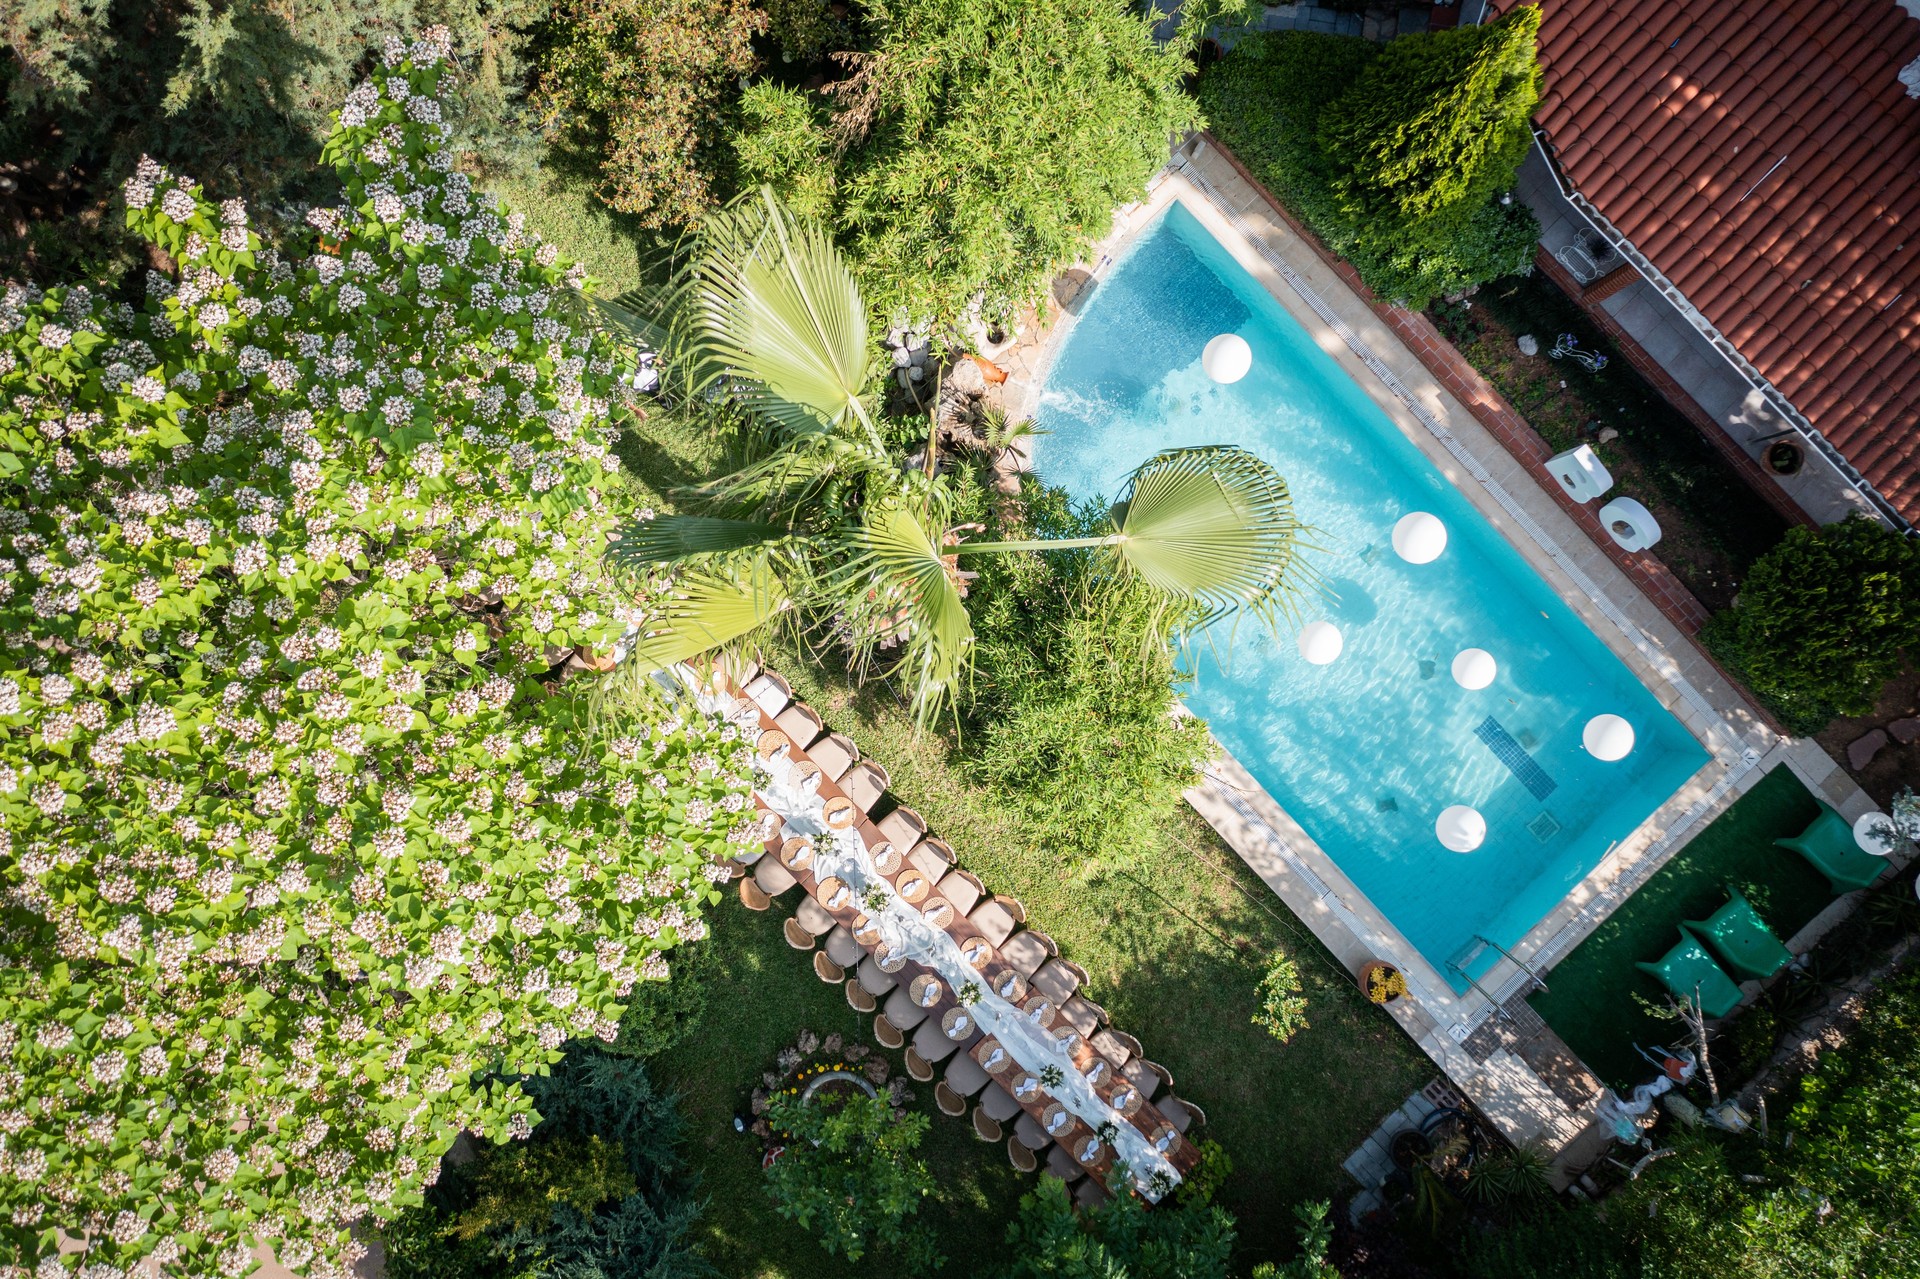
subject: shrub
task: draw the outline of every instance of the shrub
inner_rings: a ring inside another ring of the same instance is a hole
[[[715,204],[720,124],[734,81],[757,66],[751,40],[766,31],[767,17],[748,0],[565,0],[552,19],[553,42],[540,63],[536,99],[549,121],[591,152],[603,152],[601,197],[614,209],[637,216],[642,226],[687,225]]]
[[[1480,192],[1453,202],[1445,216],[1414,234],[1399,214],[1358,217],[1337,188],[1353,176],[1323,150],[1318,140],[1347,131],[1362,151],[1371,137],[1360,126],[1388,128],[1383,141],[1423,139],[1427,132],[1383,125],[1373,104],[1345,100],[1362,82],[1377,83],[1381,48],[1363,39],[1304,32],[1271,32],[1244,36],[1228,57],[1204,71],[1197,90],[1214,132],[1270,190],[1332,250],[1352,263],[1375,294],[1419,308],[1432,299],[1526,268],[1531,262],[1539,226],[1524,204],[1502,205],[1490,197],[1512,181],[1513,173],[1487,145],[1469,183],[1466,171],[1445,172],[1444,157],[1424,156],[1444,188]],[[1455,33],[1404,37],[1389,43],[1397,59],[1423,63],[1415,54],[1429,41],[1450,39]],[[1512,140],[1511,119],[1525,93],[1495,102],[1510,131],[1496,135]],[[1404,87],[1390,99],[1405,110],[1408,94]],[[1478,27],[1458,33],[1475,40]]]
[[[892,1112],[885,1098],[827,1092],[804,1104],[794,1094],[780,1093],[773,1098],[766,1117],[784,1143],[766,1169],[766,1186],[778,1212],[812,1234],[827,1252],[858,1262],[873,1244],[899,1250],[908,1269],[925,1272],[941,1264],[925,1228],[909,1221],[934,1186],[925,1164],[915,1154],[930,1124],[926,1115]]]
[[[1350,221],[1372,225],[1380,235],[1397,234],[1424,242],[1442,241],[1510,184],[1532,140],[1528,120],[1537,102],[1540,72],[1534,56],[1541,11],[1527,4],[1488,25],[1467,26],[1387,43],[1349,88],[1319,115],[1318,144],[1328,163],[1332,189]]]
[[[484,1148],[477,1159],[452,1171],[427,1206],[409,1212],[383,1229],[389,1279],[512,1279],[532,1273],[557,1279],[688,1279],[713,1273],[687,1242],[698,1211],[678,1150],[680,1119],[672,1099],[655,1091],[642,1064],[581,1044],[572,1046],[550,1076],[522,1080],[544,1118],[529,1140]]]
[[[709,944],[684,949],[678,956],[669,977],[663,981],[643,983],[635,987],[620,1018],[619,1033],[608,1049],[618,1054],[646,1058],[654,1057],[686,1039],[697,1027],[706,1010],[710,984],[720,973],[717,954]]]
[[[1146,179],[1165,162],[1169,137],[1193,126],[1198,118],[1181,84],[1188,67],[1184,47],[1157,44],[1150,19],[1117,0],[878,0],[863,9],[871,47],[848,60],[852,75],[830,88],[835,109],[814,127],[830,137],[837,189],[835,224],[856,260],[864,292],[877,315],[904,305],[914,314],[957,320],[980,294],[989,313],[1003,317],[1040,298],[1050,276],[1108,231],[1115,206],[1141,197]],[[805,155],[795,136],[801,109],[790,102],[775,117],[749,126],[746,136],[776,130],[782,141],[758,149]],[[798,208],[809,202],[806,191],[776,184]],[[814,177],[811,168],[788,168],[788,176]],[[746,154],[757,148],[751,140],[735,145]],[[775,176],[756,158],[756,172]]]
[[[1205,722],[1175,713],[1182,679],[1165,644],[1168,621],[1141,587],[1093,578],[1091,561],[1074,553],[981,558],[975,591],[976,675],[962,743],[965,768],[977,784],[994,787],[1050,851],[1088,867],[1099,861],[1126,863],[1132,850],[1152,844],[1212,753]],[[1032,506],[1034,529],[1046,536],[1071,536],[1103,517],[1092,507],[1073,512],[1062,492],[1040,492]]]
[[[1776,548],[1752,564],[1734,607],[1714,616],[1702,637],[1754,690],[1776,706],[1797,732],[1816,732],[1832,714],[1863,715],[1872,711],[1884,683],[1902,670],[1904,650],[1920,643],[1920,544],[1858,514],[1834,526],[1790,529]]]
[[[1137,1196],[1123,1192],[1093,1211],[1077,1213],[1065,1185],[1052,1175],[1042,1175],[1037,1187],[1021,1198],[1019,1215],[1007,1230],[1007,1243],[1015,1261],[999,1272],[999,1279],[1179,1279],[1227,1279],[1236,1233],[1232,1216],[1202,1196],[1176,1194],[1170,1201],[1149,1209]]]
[[[18,162],[16,207],[33,211],[27,234],[0,236],[0,279],[58,276],[129,264],[133,248],[109,206],[115,189],[144,154],[193,172],[216,173],[257,202],[332,198],[332,171],[315,163],[337,107],[384,37],[441,21],[465,83],[444,103],[460,154],[493,170],[523,163],[529,134],[518,127],[526,29],[546,12],[547,0],[277,0],[273,5],[176,3],[171,0],[12,0],[6,25],[9,56],[0,59],[0,154]]]
[[[638,615],[630,592],[602,575],[598,553],[612,519],[605,445],[614,354],[582,319],[569,272],[453,174],[437,95],[446,44],[390,45],[380,74],[351,93],[328,148],[349,205],[315,210],[312,252],[281,257],[262,249],[238,200],[212,205],[193,184],[149,162],[126,186],[129,223],[179,267],[177,279],[154,274],[141,308],[75,288],[7,291],[0,307],[0,525],[10,557],[0,583],[0,857],[6,966],[0,973],[5,1240],[15,1258],[52,1251],[54,1229],[86,1222],[93,1262],[119,1267],[144,1254],[192,1272],[243,1272],[256,1239],[315,1276],[354,1256],[347,1223],[416,1203],[458,1130],[504,1139],[536,1118],[524,1089],[486,1073],[540,1071],[569,1036],[614,1034],[620,999],[641,979],[665,977],[667,948],[702,936],[713,867],[746,837],[746,750],[705,720],[595,721],[587,699],[543,679],[578,644],[606,650]]]
[[[1253,1023],[1261,1026],[1283,1044],[1296,1033],[1308,1027],[1307,1015],[1308,1002],[1304,996],[1302,984],[1292,959],[1277,950],[1270,958],[1266,972],[1259,986],[1260,1008],[1252,1018]]]

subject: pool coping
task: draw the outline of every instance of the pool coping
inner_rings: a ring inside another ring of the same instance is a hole
[[[1701,828],[1773,767],[1785,764],[1850,819],[1874,805],[1815,743],[1783,738],[1613,559],[1601,551],[1512,449],[1461,402],[1218,146],[1202,135],[1189,139],[1150,183],[1147,200],[1117,211],[1113,232],[1090,254],[1089,283],[1101,277],[1128,242],[1178,200],[1283,306],[1710,754],[1710,758],[1510,948],[1517,959],[1544,970],[1569,953]],[[1531,973],[1513,958],[1500,958],[1464,996],[1452,987],[1235,759],[1222,751],[1186,798],[1350,970],[1375,957],[1395,962],[1408,977],[1409,995],[1387,1009],[1457,1084],[1514,1139],[1541,1142],[1556,1152],[1576,1142],[1589,1126],[1591,1104],[1577,1109],[1560,1099],[1521,1061],[1501,1048],[1480,1059],[1466,1045],[1476,1029],[1534,986]],[[1008,387],[1016,413],[1035,397],[1078,312],[1075,297],[1058,324],[1018,359]]]

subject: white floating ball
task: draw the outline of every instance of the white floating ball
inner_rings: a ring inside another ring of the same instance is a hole
[[[1435,832],[1440,843],[1452,852],[1463,853],[1474,851],[1484,842],[1488,827],[1483,816],[1473,807],[1465,805],[1453,805],[1443,810],[1436,821]]]
[[[1322,666],[1330,664],[1341,655],[1344,645],[1343,634],[1332,623],[1319,619],[1303,626],[1298,635],[1298,647],[1303,658],[1311,664]]]
[[[1463,689],[1478,690],[1489,687],[1497,673],[1497,662],[1488,651],[1478,648],[1467,648],[1458,653],[1451,664],[1451,672],[1454,679]]]
[[[1251,370],[1252,354],[1249,344],[1237,334],[1227,333],[1212,338],[1204,349],[1201,362],[1205,372],[1215,383],[1230,384],[1238,381]]]
[[[1426,564],[1438,558],[1445,548],[1448,537],[1446,526],[1437,516],[1426,512],[1413,512],[1401,518],[1394,527],[1391,539],[1395,552],[1404,560],[1413,564]]]
[[[1583,731],[1583,744],[1588,753],[1600,760],[1609,762],[1621,760],[1633,750],[1636,734],[1628,721],[1619,715],[1608,713],[1596,716],[1587,723]]]

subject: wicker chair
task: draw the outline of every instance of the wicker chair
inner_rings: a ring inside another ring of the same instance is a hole
[[[808,757],[820,768],[827,779],[836,782],[855,764],[855,757],[839,744],[840,739],[838,734],[829,734],[812,743],[806,750]]]
[[[906,1069],[911,1078],[918,1082],[925,1083],[933,1080],[935,1072],[933,1066],[924,1059],[910,1044],[904,1054]]]
[[[857,966],[866,955],[865,950],[845,926],[837,923],[825,936],[825,953],[839,966],[850,968]]]
[[[815,936],[795,919],[790,917],[783,923],[783,933],[788,944],[796,950],[812,950],[815,945]]]
[[[989,900],[974,907],[968,914],[969,919],[992,946],[1000,947],[1013,933],[1018,923],[997,902]]]
[[[980,879],[968,872],[954,868],[937,881],[935,892],[949,900],[957,914],[969,916],[984,893]]]
[[[976,1106],[971,1115],[972,1128],[976,1138],[984,1142],[997,1143],[1003,1139],[1004,1133],[1002,1125],[988,1117]]]
[[[1027,913],[1025,907],[1018,899],[1002,895],[997,895],[992,899],[1001,904],[1013,917],[1016,923],[1024,924],[1027,920]]]
[[[885,794],[890,780],[884,768],[873,760],[864,760],[853,765],[836,783],[862,813],[869,813]]]
[[[824,723],[816,711],[803,703],[795,702],[786,707],[774,717],[777,727],[789,737],[797,749],[804,751],[825,733]]]
[[[843,967],[833,961],[824,951],[815,951],[813,955],[813,967],[817,977],[824,983],[839,984],[845,981],[846,973]]]
[[[744,691],[769,717],[777,716],[792,700],[791,687],[784,678],[769,670],[762,670],[756,677],[748,681]]]
[[[849,979],[845,984],[846,999],[850,1007],[860,1014],[875,1013],[878,1007],[878,1001],[862,987],[858,979]]]
[[[1047,1151],[1046,1169],[1050,1174],[1071,1185],[1086,1176],[1085,1171],[1071,1153],[1061,1146],[1057,1144]]]
[[[1038,1159],[1034,1152],[1018,1140],[1017,1136],[1008,1138],[1006,1148],[1010,1162],[1017,1172],[1032,1174],[1038,1171]]]
[[[905,1036],[883,1015],[876,1016],[873,1029],[876,1041],[886,1048],[896,1050],[905,1046]]]
[[[1082,1180],[1074,1189],[1073,1197],[1075,1204],[1084,1210],[1093,1210],[1111,1201],[1111,1195],[1100,1183],[1097,1178],[1089,1176]]]
[[[801,899],[796,908],[794,919],[813,937],[818,938],[829,933],[837,925],[834,917],[812,897],[808,896]]]
[[[942,1081],[935,1084],[934,1095],[936,1105],[942,1113],[951,1117],[960,1117],[967,1112],[967,1101]]]
[[[896,808],[877,824],[881,831],[898,849],[912,849],[923,839],[928,828],[926,822],[916,810],[905,806]]]
[[[750,875],[740,877],[738,881],[738,892],[741,904],[751,911],[764,911],[768,909],[772,900],[758,885]]]

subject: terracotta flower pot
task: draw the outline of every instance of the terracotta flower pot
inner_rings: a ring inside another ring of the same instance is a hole
[[[1370,1001],[1383,1005],[1391,1002],[1405,993],[1404,979],[1397,968],[1388,962],[1375,959],[1362,966],[1358,976],[1360,988]],[[1376,990],[1384,990],[1384,994],[1377,994]]]

